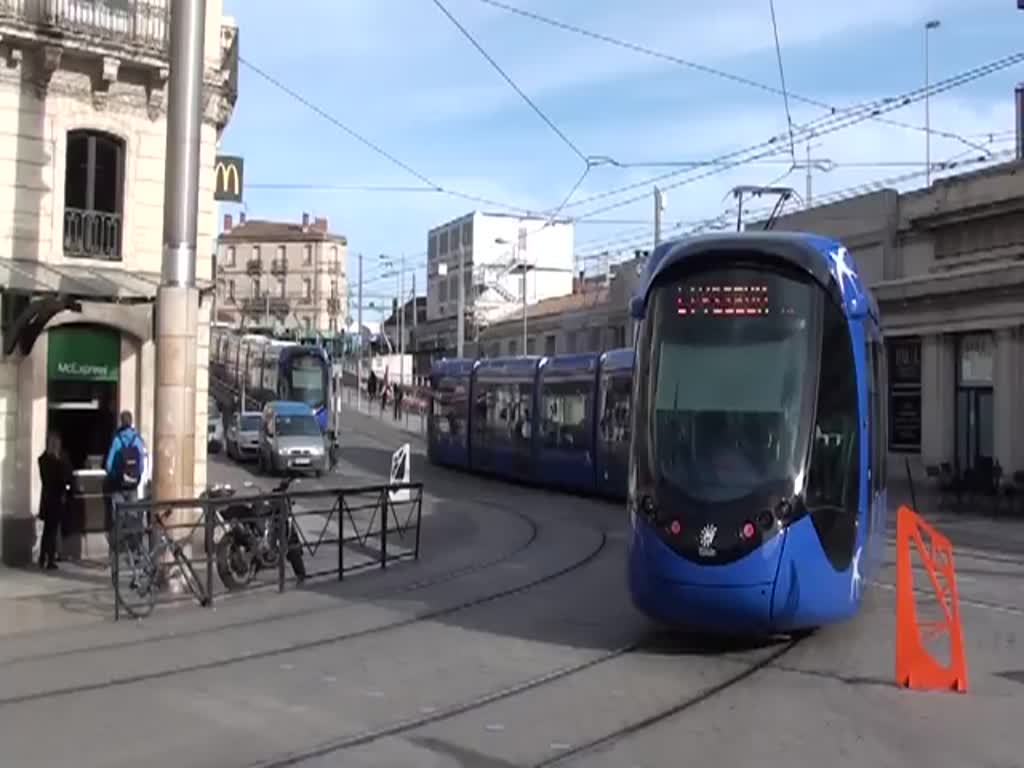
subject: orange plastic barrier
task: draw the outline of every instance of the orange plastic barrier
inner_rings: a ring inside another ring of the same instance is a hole
[[[949,541],[907,506],[900,506],[897,519],[896,632],[896,679],[899,686],[921,690],[942,690],[967,691],[967,675],[952,547]],[[919,625],[916,611],[911,556],[912,545],[918,551],[942,611],[944,619]],[[922,641],[922,630],[932,637],[948,632],[950,648],[950,664],[945,668],[927,651]],[[926,546],[923,535],[927,534],[929,541]]]

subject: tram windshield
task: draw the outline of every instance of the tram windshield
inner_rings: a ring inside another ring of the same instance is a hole
[[[817,376],[816,286],[787,275],[747,268],[736,268],[703,272],[654,287],[650,303],[649,367],[651,378],[646,390],[648,419],[655,460],[649,463],[660,481],[701,502],[729,502],[795,477],[805,452],[801,430],[807,405],[815,390],[808,384]]]
[[[324,390],[325,370],[322,361],[312,356],[297,356],[291,362],[290,380],[291,390],[290,399],[306,403],[315,409],[321,407],[325,402]]]

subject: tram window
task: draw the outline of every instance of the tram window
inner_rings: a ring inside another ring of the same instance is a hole
[[[531,423],[530,401],[531,393],[529,384],[484,384],[478,389],[477,414],[477,424],[481,433],[485,434],[488,440],[507,443],[524,442],[530,439]]]
[[[614,377],[606,377],[604,381],[604,400],[599,428],[602,441],[610,443],[629,444],[631,431],[631,416],[632,384],[629,378],[618,376]]]
[[[821,361],[816,420],[812,435],[811,463],[807,488],[807,506],[812,509],[823,507],[839,509],[851,515],[856,515],[859,496],[859,444],[856,375],[851,340],[845,319],[839,309],[831,301],[826,301],[821,347]]]
[[[591,388],[586,382],[557,382],[543,385],[541,412],[541,438],[545,447],[574,452],[584,452],[590,449],[590,426]]]
[[[449,434],[455,437],[463,435],[465,431],[465,395],[456,388],[451,382],[441,381],[432,399],[432,416],[434,423],[434,429],[437,434]]]

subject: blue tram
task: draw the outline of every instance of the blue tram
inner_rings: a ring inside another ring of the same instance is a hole
[[[432,399],[428,430],[428,459],[435,463],[563,489],[625,499],[629,450],[629,421],[633,350],[626,349],[597,354],[438,361],[431,372]]]
[[[218,389],[217,396],[226,407],[238,402],[244,391],[249,410],[259,410],[268,402],[279,400],[300,401],[312,406],[322,431],[327,431],[329,426],[332,378],[330,360],[324,347],[280,340],[257,334],[241,334],[231,329],[216,327],[211,330],[210,360],[211,388]]]
[[[886,541],[886,369],[878,309],[842,244],[814,235],[763,232],[707,236],[663,243],[652,254],[630,312],[639,323],[633,403],[633,430],[627,503],[632,527],[627,575],[634,604],[647,615],[670,625],[708,631],[745,634],[796,631],[850,618],[860,608],[862,584],[879,566]]]

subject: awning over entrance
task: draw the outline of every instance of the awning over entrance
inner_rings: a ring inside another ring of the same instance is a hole
[[[83,302],[95,302],[133,305],[155,302],[161,275],[116,268],[98,267],[86,264],[55,264],[23,259],[0,259],[0,290],[5,298],[3,310],[3,350],[5,355],[12,354],[19,347],[23,354],[29,354],[36,339],[51,318],[63,310],[81,312]],[[212,289],[211,281],[197,281],[200,292],[206,292]]]

